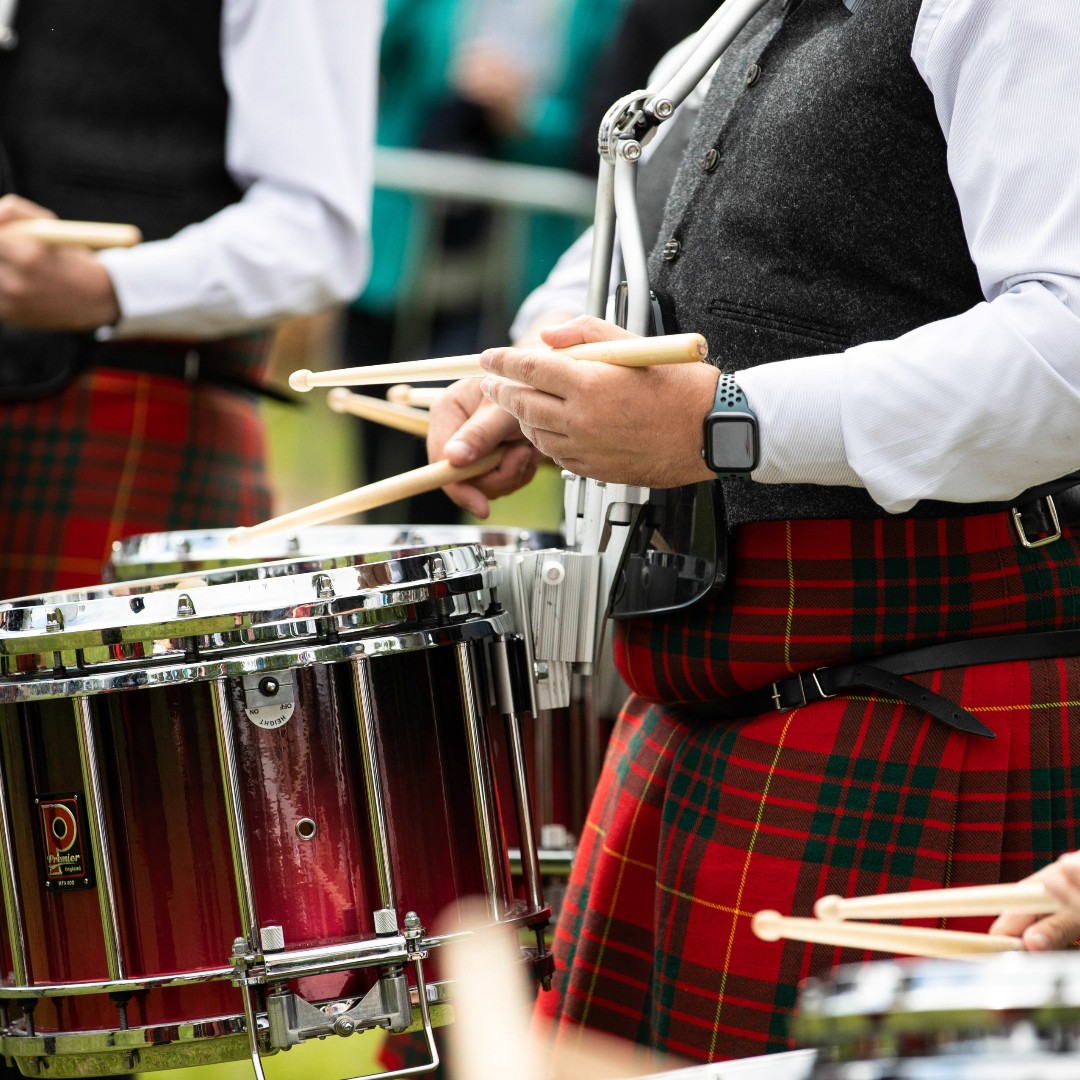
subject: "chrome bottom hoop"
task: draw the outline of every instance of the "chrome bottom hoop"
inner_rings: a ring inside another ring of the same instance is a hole
[[[38,1062],[37,1072],[50,1077],[70,1078],[121,1075],[136,1071],[162,1071],[245,1060],[251,1051],[248,1029],[243,1013],[232,1016],[189,1021],[171,1025],[87,1032],[53,1033],[30,1036],[11,1030],[0,1034],[0,1054],[18,1062],[33,1075],[33,1062]],[[426,1030],[424,1016],[427,1012],[427,1024],[434,1029],[451,1020],[452,986],[448,983],[422,981],[425,988],[423,1005],[416,986],[410,988],[415,1020],[409,1031]],[[267,1026],[256,1019],[260,1033]]]

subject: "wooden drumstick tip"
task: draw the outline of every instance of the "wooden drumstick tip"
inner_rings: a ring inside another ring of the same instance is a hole
[[[328,391],[327,396],[327,405],[333,411],[340,413],[347,411],[348,403],[351,396],[351,391],[343,387],[337,387]]]
[[[245,527],[238,527],[227,535],[226,541],[229,546],[239,546],[247,542],[249,529]]]
[[[818,899],[814,906],[814,915],[819,919],[825,921],[841,921],[843,917],[842,912],[843,898],[834,894],[824,896]]]
[[[778,911],[765,909],[758,912],[752,917],[751,924],[752,931],[759,939],[770,942],[779,941],[782,935],[783,917]]]
[[[308,369],[300,369],[291,373],[288,380],[290,387],[294,390],[300,392],[307,392],[311,390],[311,386],[310,379],[313,373]]]

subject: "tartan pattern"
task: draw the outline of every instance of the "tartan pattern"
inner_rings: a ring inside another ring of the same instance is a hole
[[[905,650],[944,640],[1043,630],[1080,625],[1080,538],[1072,529],[1046,548],[1022,549],[1005,512],[950,519],[887,518],[859,520],[764,522],[741,526],[736,537],[733,578],[721,596],[671,615],[616,623],[616,660],[631,689],[649,701],[706,701],[756,689],[790,673]]]
[[[538,1011],[553,1020],[557,1039],[571,1041],[581,1026],[595,1027],[691,1060],[719,1060],[787,1049],[799,981],[839,963],[874,958],[874,954],[792,942],[763,943],[750,932],[750,916],[763,908],[810,916],[815,898],[1016,880],[1080,844],[1076,821],[1080,736],[1080,660],[1070,659],[984,665],[911,677],[969,709],[997,732],[994,740],[964,736],[900,702],[870,694],[844,696],[795,710],[715,724],[634,695],[619,719],[583,835],[555,937],[556,989],[539,1000]],[[1036,552],[1021,550],[998,514],[951,522],[776,522],[748,526],[739,532],[736,589],[701,610],[621,628],[620,660],[631,684],[668,700],[700,699],[754,687],[784,672],[971,634],[1074,627],[1079,585],[1074,534]],[[989,918],[949,920],[952,928],[986,929]]]
[[[0,458],[4,463],[0,560],[0,597],[12,597],[99,583],[114,540],[126,535],[175,529],[193,529],[251,524],[270,516],[270,496],[264,468],[265,438],[258,404],[251,397],[208,384],[97,367],[79,375],[62,393],[44,399],[0,405]]]

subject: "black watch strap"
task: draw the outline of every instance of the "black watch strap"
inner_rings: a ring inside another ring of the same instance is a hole
[[[756,418],[733,374],[723,372],[719,377],[712,410],[706,422],[706,447],[709,439],[708,421],[718,414],[741,414],[750,418],[756,423]],[[709,460],[709,455],[703,450],[703,455],[719,480],[746,480],[749,476],[749,470],[731,471],[724,471],[715,467],[715,463]]]

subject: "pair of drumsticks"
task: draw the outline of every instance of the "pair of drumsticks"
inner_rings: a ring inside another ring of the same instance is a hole
[[[765,941],[785,939],[905,955],[936,958],[973,959],[991,953],[1020,950],[1024,947],[1019,937],[907,926],[885,925],[853,920],[933,918],[996,915],[1007,912],[1023,914],[1048,914],[1060,909],[1060,904],[1037,880],[1016,883],[952,888],[849,898],[828,895],[818,900],[814,907],[815,918],[790,918],[770,910],[759,911],[752,919],[752,931]]]
[[[353,386],[453,380],[483,376],[479,354],[312,372],[305,369],[294,372],[289,381],[294,390],[305,392],[317,387],[333,387],[327,401],[334,411],[347,412],[421,435],[427,434],[427,416],[421,409],[352,393],[341,388]],[[229,535],[229,544],[241,544],[262,536],[314,526],[482,475],[496,468],[506,450],[499,448],[467,466],[455,466],[439,461],[287,513],[247,528],[238,528]],[[582,343],[551,352],[578,360],[633,367],[704,361],[708,352],[705,339],[699,334],[680,334],[651,338],[631,338]],[[407,393],[415,398],[415,390],[402,388],[395,396]]]

